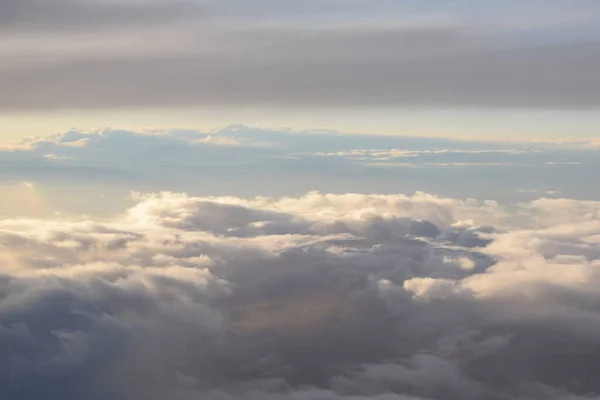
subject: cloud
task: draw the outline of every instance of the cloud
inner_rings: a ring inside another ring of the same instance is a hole
[[[109,32],[114,29],[125,30],[166,23],[183,19],[191,12],[196,15],[201,14],[201,7],[179,1],[174,3],[159,1],[138,2],[134,1],[115,1],[103,2],[92,0],[60,0],[51,5],[42,0],[3,0],[0,4],[0,18],[1,30],[12,35],[20,33],[39,33],[48,35],[64,32],[70,32],[75,34],[87,31],[102,31]]]
[[[476,51],[465,51],[459,47],[451,56],[446,53],[406,60],[398,59],[364,62],[372,57],[369,50],[380,38],[367,33],[357,39],[366,42],[362,54],[355,54],[356,60],[314,63],[322,54],[338,54],[335,36],[328,40],[327,33],[315,33],[319,41],[307,46],[307,56],[294,54],[295,38],[276,44],[284,51],[274,54],[255,51],[255,57],[240,59],[241,53],[211,57],[200,55],[105,58],[101,60],[80,60],[43,67],[25,67],[21,64],[5,69],[0,76],[0,88],[13,94],[0,99],[0,108],[6,111],[73,109],[103,109],[202,106],[283,105],[300,107],[312,105],[329,106],[373,106],[444,107],[595,108],[599,102],[593,91],[578,90],[582,86],[597,87],[594,73],[599,60],[588,60],[597,44],[567,47],[546,47],[511,50],[487,48]],[[407,40],[401,31],[383,39],[390,43],[403,43]],[[390,45],[386,54],[403,54],[406,50]],[[239,47],[257,47],[261,39],[256,38],[254,43],[239,43]],[[281,32],[269,32],[267,36],[283,36]],[[356,41],[351,34],[347,42]],[[52,86],[46,86],[50,82],[61,82]],[[419,48],[419,41],[412,46]],[[235,63],[236,69],[228,68]]]
[[[440,149],[418,150],[396,149],[381,149],[377,150],[365,149],[357,149],[349,151],[327,152],[318,152],[310,154],[304,154],[300,156],[336,158],[360,163],[366,166],[375,167],[404,168],[443,167],[476,167],[515,166],[514,157],[511,161],[511,155],[520,155],[540,152],[542,150],[533,148],[509,149],[495,148],[497,149]],[[501,157],[507,155],[504,162],[488,162],[490,157]],[[573,163],[566,162],[554,163],[548,161],[547,165],[572,165]],[[470,159],[474,161],[467,162],[458,160]],[[531,165],[518,165],[523,168]]]
[[[25,140],[0,147],[0,182],[10,183],[26,181],[35,183],[54,211],[94,214],[104,205],[116,204],[109,212],[128,206],[126,198],[130,190],[149,192],[165,190],[175,192],[186,191],[194,195],[278,196],[287,195],[299,196],[313,190],[342,193],[348,192],[401,193],[409,194],[419,191],[433,192],[449,197],[493,198],[503,200],[529,201],[544,193],[557,191],[579,199],[600,199],[599,188],[579,183],[593,178],[598,166],[597,150],[576,148],[570,143],[492,142],[340,133],[335,131],[298,131],[282,128],[276,129],[256,128],[238,125],[207,131],[173,129],[167,130],[133,130],[101,129],[90,131],[73,130]],[[21,207],[20,215],[32,216],[27,207]],[[556,178],[550,183],[546,178],[550,173]],[[98,202],[99,193],[105,196],[105,202]],[[515,192],[521,188],[538,192]],[[19,208],[18,203],[6,208],[13,210]],[[64,196],[76,190],[76,195]]]
[[[504,13],[513,18],[499,18],[496,5],[449,8],[441,1],[426,9],[411,2],[383,2],[376,8],[366,2],[312,1],[297,5],[292,2],[252,1],[253,7],[238,1],[216,2],[136,2],[60,1],[50,7],[46,2],[5,0],[0,5],[1,25],[8,39],[0,48],[4,62],[0,71],[0,90],[11,95],[0,97],[0,109],[9,112],[85,109],[83,110],[215,106],[365,107],[388,105],[408,107],[477,108],[597,108],[599,103],[596,72],[600,60],[595,56],[598,38],[595,28],[598,6],[586,2],[566,7],[563,1],[541,3],[534,12],[516,1],[504,6]]]
[[[600,148],[600,139],[598,138],[590,140],[586,143],[585,143],[583,147],[586,148],[595,149]]]
[[[269,160],[274,158],[292,160],[308,160],[322,163],[335,162],[368,165],[419,165],[428,166],[477,165],[505,165],[530,162],[551,165],[568,165],[585,162],[571,159],[578,157],[589,163],[596,154],[592,150],[574,149],[569,142],[564,144],[540,143],[512,143],[508,144],[435,138],[403,137],[357,134],[350,135],[332,131],[295,131],[288,129],[267,129],[242,126],[230,126],[208,132],[179,130],[134,131],[109,129],[100,129],[87,132],[78,130],[25,139],[20,142],[0,147],[0,156],[4,160],[41,158],[58,161],[68,160],[110,164],[130,162],[132,158],[144,163],[162,161],[170,163],[232,162],[231,158],[239,159]]]
[[[165,192],[136,196],[137,204],[112,219],[0,219],[0,318],[0,337],[6,345],[0,353],[0,389],[14,399],[57,397],[67,399],[91,398],[148,399],[392,399],[396,400],[511,399],[593,399],[600,390],[594,374],[597,358],[597,333],[600,324],[597,289],[600,254],[600,206],[598,202],[548,198],[507,208],[493,201],[460,200],[419,193],[412,196],[310,193],[301,197],[272,198],[201,197]]]
[[[62,156],[50,153],[48,154],[46,154],[43,156],[45,159],[58,161],[63,160],[67,160],[70,158],[67,156]]]

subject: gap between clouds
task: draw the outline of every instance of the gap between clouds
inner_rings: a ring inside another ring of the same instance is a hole
[[[546,161],[558,163],[578,162],[580,160],[564,160],[567,152],[573,157],[595,154],[596,140],[583,141],[535,142],[520,141],[504,142],[455,140],[423,137],[344,134],[339,132],[314,130],[296,131],[285,129],[266,129],[235,125],[209,132],[178,130],[135,131],[104,129],[87,132],[76,130],[40,137],[29,138],[17,143],[0,147],[0,157],[4,160],[43,158],[49,161],[64,161],[75,158],[97,161],[120,161],[120,157],[129,156],[168,159],[180,159],[186,156],[208,156],[212,153],[234,154],[239,157],[243,154],[284,158],[320,157],[363,162],[403,160],[417,163],[422,160],[456,160],[458,156],[465,160],[481,160],[485,158],[508,159],[512,156],[533,155],[541,153],[550,157],[556,154],[559,159]]]
[[[187,191],[197,195],[228,194],[243,196],[268,195],[272,196],[297,195],[313,190],[342,193],[347,192],[410,193],[420,190],[452,197],[474,197],[480,199],[490,196],[502,201],[525,201],[534,199],[533,191],[555,195],[559,193],[578,199],[600,199],[598,188],[586,183],[594,178],[599,166],[597,150],[580,141],[544,142],[533,143],[524,141],[506,143],[432,138],[350,134],[321,130],[295,131],[287,129],[265,129],[236,125],[208,132],[179,130],[159,131],[130,131],[106,129],[88,132],[72,131],[28,140],[0,149],[0,181],[10,186],[17,182],[33,182],[48,198],[55,211],[96,213],[99,192],[120,203],[130,188],[147,192],[160,190]],[[77,205],[74,197],[64,198],[65,191],[81,190],[91,185],[90,189],[81,194],[81,204]],[[3,209],[16,209],[8,203]],[[27,210],[16,210],[25,215]]]

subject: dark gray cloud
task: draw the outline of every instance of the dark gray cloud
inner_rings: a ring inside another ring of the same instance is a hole
[[[360,38],[368,44],[356,48],[350,60],[345,60],[338,47],[324,35],[316,34],[307,55],[297,54],[294,40],[280,43],[277,52],[266,54],[251,44],[246,49],[228,57],[212,56],[121,57],[113,59],[78,61],[46,67],[32,65],[3,71],[0,77],[0,87],[5,94],[0,100],[0,105],[4,110],[145,108],[156,107],[252,105],[341,106],[392,105],[426,107],[519,107],[564,108],[598,107],[600,84],[596,74],[600,61],[596,56],[599,43],[562,47],[543,47],[520,49],[483,49],[479,51],[452,51],[452,45],[434,56],[405,56],[402,32],[383,39],[395,44],[386,48],[386,60],[379,60],[372,55],[371,37]],[[320,60],[324,53],[337,60]]]
[[[11,399],[58,398],[173,399],[448,400],[489,398],[495,400],[524,399],[591,400],[600,392],[595,375],[599,323],[597,257],[598,203],[561,199],[522,204],[512,210],[496,204],[442,198],[431,195],[331,195],[312,193],[300,198],[201,198],[166,193],[144,197],[120,218],[108,221],[64,221],[8,219],[0,220],[0,261],[4,267],[0,285],[0,337],[5,345],[0,352],[0,389]],[[519,215],[518,229],[510,220]],[[463,242],[465,236],[482,240]]]
[[[600,33],[593,30],[595,6],[578,2],[569,7],[554,1],[533,17],[530,10],[511,4],[496,24],[489,18],[496,5],[451,11],[440,2],[428,9],[406,2],[396,5],[384,3],[370,12],[363,2],[309,2],[300,6],[287,1],[285,6],[268,1],[242,7],[236,2],[116,2],[74,1],[51,3],[29,0],[21,2],[3,0],[2,7],[3,62],[0,68],[0,110],[13,111],[68,109],[108,109],[162,107],[266,105],[277,106],[330,106],[353,107],[391,105],[414,107],[596,108],[599,104],[598,49]],[[534,33],[526,31],[527,21],[535,24]],[[569,37],[571,31],[584,33]]]
[[[155,1],[112,1],[104,2],[93,0],[56,0],[51,2],[42,0],[1,0],[0,5],[0,35],[35,34],[35,33],[50,34],[60,32],[70,32],[75,34],[88,31],[108,31],[116,29],[127,30],[138,28],[145,26],[160,25],[182,19],[191,14],[195,16],[202,16],[202,2],[187,2],[177,1],[173,2]]]

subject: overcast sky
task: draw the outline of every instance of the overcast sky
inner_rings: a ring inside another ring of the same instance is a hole
[[[596,111],[600,103],[600,3],[594,0],[422,1],[313,0],[301,1],[116,0],[103,2],[94,0],[0,0],[0,128],[12,137],[28,135],[42,129],[64,129],[75,125],[91,129],[103,126],[176,125],[199,128],[237,123],[284,125],[300,129],[321,127],[379,133],[454,135],[518,135],[591,136],[600,127]],[[501,115],[502,124],[485,127],[486,118]],[[428,120],[442,115],[444,124],[433,126]]]

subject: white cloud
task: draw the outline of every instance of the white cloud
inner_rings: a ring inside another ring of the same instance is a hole
[[[403,285],[404,289],[413,294],[416,299],[428,299],[444,300],[461,292],[455,281],[445,279],[423,278],[414,278],[405,281]]]
[[[500,147],[496,149],[443,149],[421,150],[395,149],[355,149],[350,151],[328,152],[315,152],[310,155],[325,157],[337,157],[352,158],[360,160],[369,160],[384,161],[398,158],[411,157],[416,157],[420,155],[435,155],[452,153],[453,154],[521,154],[535,152],[539,152],[539,149],[529,149],[525,148],[513,149],[505,149]]]
[[[63,156],[50,153],[49,154],[45,154],[43,157],[46,159],[50,160],[54,160],[58,161],[63,160],[67,160],[71,157],[67,156]]]
[[[234,138],[229,138],[210,135],[206,137],[197,141],[200,143],[207,143],[216,145],[229,146],[239,146],[241,143],[237,140]]]
[[[445,263],[450,264],[454,264],[465,270],[471,270],[476,267],[476,263],[474,261],[467,257],[452,258],[446,257],[444,260]]]
[[[573,149],[571,145],[530,144],[479,142],[429,138],[343,134],[329,131],[298,131],[231,126],[209,132],[178,130],[156,130],[127,131],[103,129],[87,132],[75,130],[45,137],[28,139],[19,144],[0,148],[0,181],[30,181],[38,184],[45,194],[56,191],[53,209],[67,212],[78,202],[78,211],[94,214],[94,205],[98,205],[97,195],[75,196],[65,199],[64,190],[54,188],[61,185],[79,188],[101,185],[107,204],[121,202],[125,191],[131,188],[147,191],[189,191],[195,195],[228,194],[243,196],[270,195],[298,195],[313,190],[344,193],[350,192],[409,193],[422,190],[452,197],[497,198],[505,201],[508,195],[518,201],[531,199],[533,194],[514,191],[523,188],[550,195],[549,191],[557,191],[578,198],[598,199],[599,193],[596,187],[580,184],[585,179],[591,179],[598,164],[596,151]],[[549,186],[548,173],[556,177]],[[564,164],[578,160],[582,165]],[[118,200],[115,191],[120,191]]]
[[[69,400],[109,392],[121,398],[294,399],[521,399],[583,399],[600,389],[594,377],[597,334],[600,324],[600,234],[600,203],[563,199],[544,199],[510,208],[491,201],[457,200],[417,192],[414,196],[310,193],[302,197],[271,198],[199,197],[167,192],[135,196],[138,203],[118,218],[73,220],[0,219],[0,317],[0,339],[9,346],[0,355],[0,372],[13,378],[0,380],[0,388],[17,399],[51,394]],[[47,382],[41,392],[39,380]]]
[[[510,163],[470,163],[466,162],[460,163],[408,163],[386,162],[372,162],[367,165],[378,167],[386,167],[409,168],[438,167],[486,167],[493,166],[491,167],[500,166],[512,166],[527,167],[527,165],[518,165]]]

